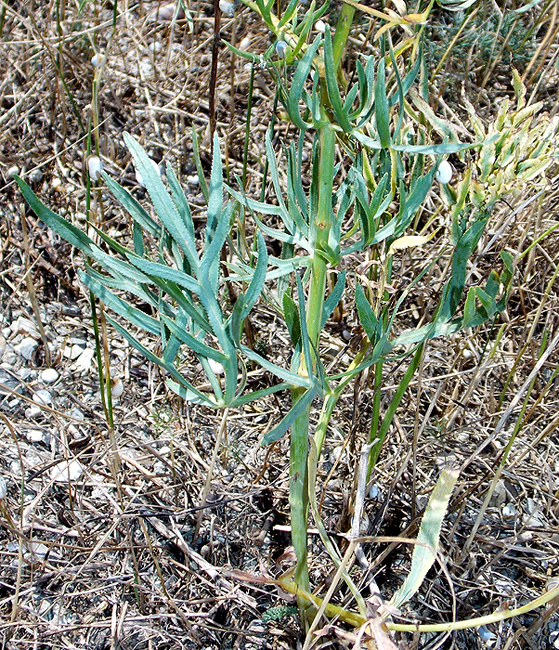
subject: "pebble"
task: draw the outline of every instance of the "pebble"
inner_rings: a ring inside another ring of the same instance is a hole
[[[496,634],[492,632],[484,625],[483,625],[478,628],[478,633],[485,647],[492,648],[495,644],[497,640]]]
[[[220,0],[219,2],[219,6],[223,14],[227,17],[233,17],[235,14],[235,6],[233,2],[229,2],[228,0]]]
[[[77,420],[82,421],[85,419],[83,412],[79,409],[79,408],[75,407],[69,412],[69,415]]]
[[[35,339],[39,339],[40,335],[37,327],[34,321],[24,317],[19,317],[16,322],[12,324],[11,329],[14,334],[18,333],[25,334]]]
[[[47,405],[51,403],[52,399],[50,392],[44,389],[38,389],[33,395],[33,401],[39,404]]]
[[[342,460],[346,460],[347,456],[346,450],[344,446],[340,445],[332,449],[331,456],[331,462],[335,463],[334,462]]]
[[[511,504],[506,504],[502,506],[501,512],[503,519],[509,521],[515,518],[517,514],[516,508],[515,508],[514,504],[510,503]]]
[[[245,36],[241,41],[239,45],[239,49],[244,51],[249,49],[251,45],[251,39],[249,36]]]
[[[5,336],[0,335],[0,360],[2,360],[6,347],[6,339],[3,337]]]
[[[35,349],[38,346],[37,341],[30,337],[24,337],[22,341],[15,346],[14,347],[15,352],[25,359],[27,360],[31,360]]]
[[[64,356],[68,357],[72,360],[79,358],[84,351],[84,347],[77,344],[73,344],[70,348],[65,348],[64,352]]]
[[[29,406],[25,411],[25,416],[27,420],[31,420],[38,416],[42,413],[42,409],[38,406]]]
[[[76,460],[71,460],[70,462],[62,461],[53,466],[50,471],[51,478],[54,482],[61,483],[65,483],[76,480],[83,474],[83,466]]]
[[[43,370],[41,374],[41,379],[46,383],[53,383],[58,379],[59,375],[59,373],[53,368],[48,368],[44,370]]]
[[[82,350],[80,356],[76,360],[72,367],[72,369],[78,372],[86,372],[90,369],[92,365],[92,361],[95,355],[95,350],[90,348],[86,348],[85,350]]]
[[[24,434],[28,441],[34,443],[43,443],[48,445],[50,441],[50,435],[46,432],[40,429],[30,428],[25,430]]]

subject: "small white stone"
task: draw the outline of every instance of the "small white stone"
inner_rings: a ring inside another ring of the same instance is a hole
[[[283,40],[279,40],[276,44],[276,48],[275,46],[277,56],[281,59],[285,58],[287,51],[288,46],[286,42]]]
[[[314,26],[316,30],[320,33],[324,34],[326,30],[326,25],[324,21],[320,19],[318,19]]]
[[[33,429],[35,428],[25,430],[25,436],[30,442],[35,443],[39,442],[47,445],[50,438],[48,433],[40,429]],[[42,410],[38,407],[29,407],[32,408],[36,408],[40,412]]]
[[[60,190],[62,187],[62,181],[60,178],[56,177],[54,179],[53,177],[51,184],[52,188],[56,190]]]
[[[449,183],[452,178],[453,173],[453,169],[451,164],[447,161],[443,160],[440,164],[438,169],[435,175],[436,178],[440,183],[445,184]]]
[[[41,373],[41,378],[43,382],[48,383],[53,383],[59,378],[59,373],[53,368],[46,368]]]
[[[61,483],[65,483],[76,480],[83,474],[83,466],[76,460],[71,460],[70,462],[62,461],[53,466],[50,471],[51,478],[54,482]]]
[[[15,346],[14,347],[15,352],[25,359],[30,360],[32,359],[33,353],[38,344],[33,338],[29,337],[24,337],[22,341]]]
[[[344,448],[343,444],[332,449],[331,456],[332,454],[332,462],[341,461],[339,460],[344,460],[346,456],[345,447]]]
[[[30,542],[28,547],[30,555],[42,559],[44,559],[47,554],[49,550],[49,547],[43,543],[39,542]]]
[[[92,365],[92,361],[95,355],[95,350],[90,348],[86,348],[80,355],[76,360],[72,367],[75,370],[79,372],[86,372],[90,369]]]
[[[484,625],[483,625],[478,628],[478,633],[484,645],[488,648],[492,648],[495,644],[497,640],[496,634],[492,632]]]
[[[228,0],[220,0],[219,2],[219,6],[223,14],[227,17],[233,17],[235,13],[235,6],[233,2],[229,2]]]
[[[15,165],[11,167],[10,167],[7,172],[7,176],[9,179],[13,179],[16,175],[20,175],[20,171],[19,166]]]
[[[38,406],[29,406],[25,411],[25,416],[27,420],[31,420],[38,416],[42,414],[42,409]]]
[[[515,506],[511,503],[512,504],[505,504],[502,508],[501,512],[503,517],[503,519],[508,520],[514,519],[516,517],[517,513]]]
[[[7,484],[4,478],[0,476],[0,500],[4,500],[6,498],[7,494]]]
[[[82,411],[76,407],[75,407],[67,414],[69,415],[73,418],[80,421],[84,421],[85,417]]]
[[[11,328],[13,333],[15,334],[17,333],[26,334],[35,339],[39,339],[40,337],[39,331],[34,321],[24,317],[19,317],[16,322],[12,324]]]
[[[47,405],[51,403],[52,399],[50,392],[44,389],[38,389],[33,395],[33,401],[38,404]]]
[[[5,340],[4,336],[0,335],[0,360],[1,360],[5,351],[6,347],[6,338]]]
[[[239,49],[243,51],[244,51],[248,50],[251,44],[251,39],[249,36],[245,36],[241,41],[239,45]]]
[[[74,343],[70,349],[70,359],[73,360],[78,359],[83,353],[85,349],[83,346]]]

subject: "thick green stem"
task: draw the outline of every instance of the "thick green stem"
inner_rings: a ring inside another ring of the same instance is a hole
[[[291,532],[292,542],[297,558],[297,563],[294,575],[295,583],[306,591],[310,591],[310,584],[308,571],[307,554],[308,482],[307,458],[308,454],[308,434],[310,406],[294,421],[291,432],[290,459],[290,492]],[[303,389],[293,389],[292,394],[292,403],[296,403],[304,391]],[[308,606],[307,602],[299,599],[298,604],[302,613]]]
[[[312,230],[314,235],[314,254],[307,309],[307,326],[310,341],[317,351],[321,325],[326,286],[327,264],[325,257],[321,254],[324,244],[328,244],[333,218],[332,203],[334,165],[335,133],[330,123],[326,123],[320,131],[319,186],[318,204]]]
[[[319,180],[317,212],[312,222],[313,241],[315,253],[312,265],[309,291],[307,303],[307,328],[312,350],[314,366],[318,350],[326,286],[327,262],[320,252],[323,244],[327,243],[333,219],[332,206],[332,190],[333,186],[335,135],[332,126],[325,119],[319,133]],[[292,540],[297,558],[297,565],[294,576],[296,584],[308,593],[310,587],[307,558],[308,483],[308,457],[310,404],[293,424],[291,432],[290,471],[290,497]],[[299,605],[306,623],[311,617],[303,612],[309,606],[305,600],[300,600]],[[297,388],[292,391],[292,400],[294,405],[303,393],[303,389]],[[307,369],[301,358],[300,373],[312,375],[314,368]]]

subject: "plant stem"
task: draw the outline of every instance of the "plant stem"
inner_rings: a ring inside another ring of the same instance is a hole
[[[326,285],[327,263],[324,257],[320,254],[323,244],[327,243],[332,223],[332,195],[334,168],[335,135],[331,124],[325,119],[319,133],[319,179],[317,212],[312,225],[314,251],[307,308],[307,330],[312,349],[313,366],[315,365],[318,349]],[[294,576],[295,583],[308,593],[310,586],[308,568],[307,532],[308,512],[308,447],[310,404],[293,424],[291,434],[290,463],[290,497],[292,540],[297,558],[297,564]],[[309,622],[308,602],[299,598],[298,603],[305,624]],[[292,401],[294,405],[305,391],[296,387],[292,392]],[[313,374],[314,368],[306,369],[301,359],[300,373]]]

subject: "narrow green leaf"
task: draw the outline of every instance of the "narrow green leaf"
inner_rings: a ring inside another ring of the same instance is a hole
[[[213,152],[212,167],[210,181],[206,226],[205,241],[205,249],[209,246],[219,225],[223,211],[223,183],[222,172],[221,155],[217,133],[215,133],[213,143]]]
[[[154,169],[152,160],[147,155],[138,142],[126,132],[124,138],[134,160],[135,165],[141,176],[152,201],[157,215],[167,230],[186,255],[190,254],[189,234],[173,202],[164,185],[158,172]]]
[[[43,205],[30,188],[22,179],[16,176],[15,179],[25,199],[38,218],[66,241],[74,246],[90,257],[94,257],[93,247],[95,243],[88,236],[79,229]]]
[[[268,261],[268,255],[265,241],[260,232],[257,235],[258,257],[257,262],[252,279],[245,294],[244,306],[240,318],[244,321],[259,298],[265,283]]]
[[[379,333],[379,322],[369,302],[366,297],[360,284],[357,284],[355,292],[355,300],[359,318],[359,321],[371,343],[374,347],[378,339]]]
[[[334,287],[324,303],[320,329],[323,329],[327,321],[340,301],[343,295],[345,289],[346,271],[341,271],[338,276]]]
[[[181,326],[171,319],[162,315],[161,320],[175,337],[182,343],[183,343],[196,354],[202,357],[209,358],[219,363],[223,364],[227,361],[227,357],[221,352],[205,344],[187,332],[184,326]]]
[[[322,41],[322,36],[319,34],[308,48],[299,63],[293,77],[287,104],[287,108],[289,115],[295,126],[304,132],[310,125],[304,122],[301,117],[299,111],[299,104],[303,93],[304,85],[311,69],[314,57]]]
[[[333,110],[336,116],[338,123],[347,134],[353,130],[343,106],[337,80],[337,66],[334,61],[334,57],[331,34],[329,28],[327,28],[324,37],[324,67],[328,96]]]
[[[290,387],[299,386],[304,388],[308,388],[314,384],[308,378],[289,371],[268,361],[256,352],[245,346],[241,346],[242,351],[248,359],[256,362],[265,370],[269,371],[275,376],[289,383]]]
[[[185,232],[188,237],[189,251],[188,260],[192,268],[197,272],[199,262],[197,253],[194,226],[189,205],[183,190],[179,183],[174,171],[169,163],[167,166],[167,177],[172,196],[180,216],[184,225]]]
[[[159,321],[127,303],[105,287],[99,280],[83,272],[79,272],[80,280],[105,304],[132,324],[144,330],[156,335],[160,334]]]
[[[389,148],[391,143],[390,124],[390,111],[386,92],[385,67],[385,61],[383,56],[379,62],[375,87],[375,104],[376,126],[382,148]]]
[[[200,294],[201,286],[195,279],[181,271],[172,268],[166,265],[140,258],[130,253],[128,257],[130,261],[133,265],[151,276],[161,279],[168,280],[196,294]]]
[[[297,305],[290,294],[290,290],[288,289],[283,293],[282,304],[284,318],[294,347],[297,348],[300,341],[301,332],[300,325],[300,319]]]
[[[193,126],[192,129],[192,134],[193,154],[197,172],[200,187],[206,203],[207,204],[209,200],[209,191],[207,183],[202,165],[200,154],[198,138],[197,134]]]
[[[265,435],[262,441],[262,445],[267,445],[277,441],[282,437],[304,411],[317,394],[317,389],[313,386],[302,395],[280,423]]]
[[[287,383],[281,383],[268,387],[268,388],[255,391],[241,395],[232,402],[230,406],[233,408],[237,408],[253,401],[255,401],[272,394],[291,388],[291,385]]]
[[[304,292],[300,276],[296,274],[298,305],[300,317],[301,335],[301,339],[307,375],[312,378],[313,374],[313,364],[310,345],[310,340],[307,328],[307,317],[305,305],[305,299]]]
[[[161,228],[150,216],[137,200],[124,188],[104,172],[100,172],[108,188],[118,201],[123,206],[133,219],[135,223],[139,225],[143,230],[148,232],[154,238],[159,239],[161,232]]]

